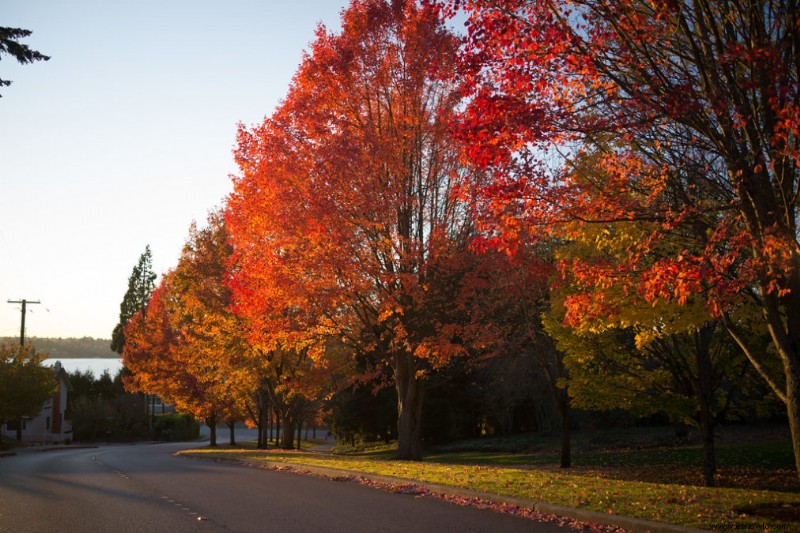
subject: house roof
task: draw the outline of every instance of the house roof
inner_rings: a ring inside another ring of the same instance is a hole
[[[56,379],[60,381],[64,387],[68,392],[72,392],[73,388],[69,379],[67,372],[63,368],[60,361],[56,361],[53,367],[54,371],[56,375]]]

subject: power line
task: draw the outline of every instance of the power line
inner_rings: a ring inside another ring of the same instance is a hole
[[[25,328],[26,308],[28,304],[40,304],[41,302],[37,300],[33,301],[29,301],[25,299],[14,301],[8,299],[7,303],[16,304],[22,304],[21,313],[20,343],[21,346],[24,346]]]

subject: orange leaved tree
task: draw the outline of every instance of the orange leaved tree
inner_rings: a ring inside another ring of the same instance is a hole
[[[165,275],[144,311],[138,312],[125,328],[126,342],[122,360],[133,374],[126,385],[129,389],[158,395],[181,411],[190,412],[208,425],[211,431],[211,445],[216,445],[216,423],[235,419],[242,414],[237,408],[242,403],[237,401],[252,387],[240,323],[230,307],[231,293],[227,286],[230,247],[221,211],[209,215],[207,227],[199,229],[193,224],[176,268]]]
[[[421,458],[420,422],[426,370],[460,352],[433,309],[445,305],[435,294],[430,268],[439,259],[467,246],[473,230],[465,204],[453,198],[461,179],[447,124],[459,99],[453,81],[456,40],[440,23],[435,8],[412,1],[357,0],[343,13],[341,33],[335,34],[320,28],[281,106],[258,127],[240,129],[236,155],[241,171],[229,202],[228,220],[239,268],[233,285],[238,308],[264,341],[285,349],[304,349],[331,336],[342,342],[361,343],[361,349],[375,350],[392,369],[398,397],[399,458]]]

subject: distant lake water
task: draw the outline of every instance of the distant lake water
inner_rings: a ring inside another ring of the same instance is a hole
[[[113,378],[122,367],[122,362],[120,358],[55,358],[53,359],[45,359],[43,364],[46,366],[53,366],[57,360],[61,362],[62,367],[68,372],[83,371],[90,370],[96,378],[100,377],[106,369]]]

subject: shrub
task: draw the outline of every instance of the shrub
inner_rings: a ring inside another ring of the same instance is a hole
[[[170,414],[160,415],[155,418],[153,429],[155,439],[163,441],[174,441],[193,440],[199,437],[200,425],[191,414],[179,414]]]

